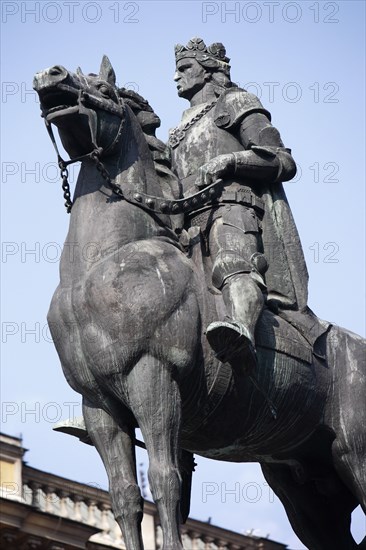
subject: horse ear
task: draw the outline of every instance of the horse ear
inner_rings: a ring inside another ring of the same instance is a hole
[[[79,76],[83,76],[83,72],[81,68],[79,67],[77,67],[76,72],[77,75]]]
[[[104,55],[101,63],[99,75],[102,79],[106,81],[110,84],[114,86],[115,86],[116,82],[116,76],[113,68],[109,59],[106,55]]]

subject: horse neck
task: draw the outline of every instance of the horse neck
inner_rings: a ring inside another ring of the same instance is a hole
[[[115,183],[123,189],[129,188],[137,192],[140,192],[159,197],[162,197],[162,192],[158,176],[157,175],[151,153],[144,134],[138,121],[128,106],[126,106],[125,128],[122,135],[121,148],[115,174]]]
[[[108,252],[118,249],[129,243],[144,239],[172,235],[170,230],[162,224],[159,218],[117,197],[109,187],[108,183],[90,160],[86,160],[82,164],[75,191],[69,230],[65,245],[70,249],[71,243],[77,256],[73,255],[74,267],[79,266],[88,268],[92,264],[86,260],[84,251],[92,242],[100,257],[106,256]],[[141,192],[161,197],[162,193],[149,149],[141,129],[133,114],[129,112],[126,116],[118,153],[101,159],[113,182],[120,186],[122,190],[131,189]],[[67,268],[70,252],[63,255],[62,262]]]
[[[159,197],[162,197],[162,192],[158,176],[156,172],[151,153],[144,134],[138,121],[130,108],[126,105],[121,136],[118,141],[113,147],[113,154],[102,158],[102,163],[110,175],[113,182],[118,185],[124,190],[129,189],[133,191],[140,192]],[[87,161],[82,163],[82,167],[76,187],[74,199],[78,199],[86,194],[90,194],[91,190],[97,190],[95,183],[95,177],[91,172],[95,169],[95,165]],[[106,181],[101,179],[100,186],[105,186]]]

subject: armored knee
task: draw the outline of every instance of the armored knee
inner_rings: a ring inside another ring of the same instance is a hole
[[[263,276],[267,269],[268,265],[264,255],[258,252],[253,253],[249,260],[242,257],[235,251],[231,250],[219,251],[213,264],[212,277],[212,283],[217,289],[221,289],[229,277],[241,273],[246,273],[251,276],[260,287],[262,289],[266,288],[265,282]]]

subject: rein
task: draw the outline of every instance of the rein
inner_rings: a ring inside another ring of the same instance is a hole
[[[45,118],[45,124],[52,143],[55,149],[57,156],[58,165],[60,169],[60,174],[62,181],[62,190],[64,191],[63,196],[65,200],[66,213],[70,213],[73,205],[70,192],[70,186],[68,180],[68,173],[67,166],[80,161],[84,160],[88,158],[96,164],[97,171],[98,170],[107,182],[109,186],[115,194],[124,199],[124,196],[121,188],[113,183],[111,178],[108,172],[100,160],[100,157],[104,151],[103,148],[95,146],[95,147],[91,152],[73,159],[66,161],[60,155],[51,125],[50,125]],[[122,120],[120,129],[123,125],[123,120]],[[117,141],[115,139],[112,145]],[[118,131],[118,138],[120,134]],[[112,147],[108,147],[109,150]]]
[[[62,181],[62,187],[65,204],[66,212],[70,214],[73,204],[71,197],[67,166],[86,159],[92,160],[114,194],[120,198],[151,213],[170,215],[176,215],[193,211],[201,208],[208,203],[216,200],[221,195],[223,180],[219,179],[200,191],[185,198],[173,200],[146,194],[128,189],[124,190],[113,182],[111,177],[101,160],[101,156],[113,148],[119,140],[124,126],[124,119],[120,109],[108,106],[107,110],[121,116],[121,123],[113,142],[105,149],[97,145],[96,136],[96,112],[86,107],[83,102],[87,101],[102,109],[106,110],[102,101],[88,93],[80,91],[78,99],[79,111],[88,116],[91,138],[94,149],[88,153],[66,161],[60,155],[51,124],[47,120],[43,113],[43,115],[47,131],[56,152],[58,164]]]

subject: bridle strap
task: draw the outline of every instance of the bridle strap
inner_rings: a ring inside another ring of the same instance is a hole
[[[121,187],[113,182],[108,172],[100,160],[102,155],[114,149],[121,136],[124,124],[124,119],[121,110],[108,106],[107,110],[121,116],[121,122],[113,142],[105,149],[98,146],[96,137],[97,125],[96,112],[88,108],[83,104],[87,101],[94,104],[99,108],[103,108],[102,102],[97,98],[81,90],[78,97],[79,111],[88,116],[93,151],[66,161],[61,156],[56,142],[51,124],[47,121],[46,116],[43,115],[47,131],[57,155],[58,164],[61,176],[67,213],[71,212],[72,204],[69,187],[67,166],[86,159],[92,160],[112,191],[120,198],[150,213],[169,215],[176,215],[197,210],[219,198],[222,192],[223,180],[219,179],[200,191],[188,197],[176,200],[153,196],[129,189],[123,191]]]
[[[80,90],[78,97],[78,103],[79,111],[88,117],[88,121],[93,149],[91,152],[85,154],[66,161],[61,157],[51,124],[47,120],[46,115],[42,113],[47,131],[56,152],[58,165],[60,169],[60,173],[62,180],[62,188],[64,192],[65,206],[68,214],[70,213],[73,204],[71,199],[70,188],[68,181],[68,171],[66,167],[76,162],[79,162],[88,158],[97,163],[102,154],[113,150],[120,138],[124,124],[123,111],[109,108],[112,113],[120,115],[121,121],[120,125],[115,137],[110,145],[104,149],[98,146],[97,141],[97,119],[95,111],[84,106],[85,100],[95,103],[100,107],[101,106],[93,96]],[[105,170],[103,170],[102,174],[109,184],[111,181]],[[123,195],[121,190],[118,194],[122,199]],[[119,106],[122,107],[121,101]],[[114,191],[113,186],[110,185]]]

